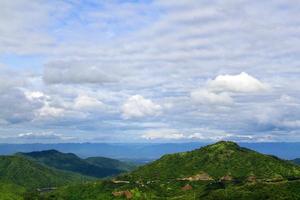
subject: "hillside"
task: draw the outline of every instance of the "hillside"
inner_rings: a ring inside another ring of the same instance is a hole
[[[20,200],[24,199],[22,197],[26,190],[24,187],[20,186],[10,183],[4,183],[0,181],[0,199],[3,200]]]
[[[280,159],[274,156],[265,155],[239,146],[235,143],[231,142],[218,142],[218,143],[195,150],[189,152],[179,153],[164,156],[158,160],[148,165],[143,166],[130,174],[130,177],[136,179],[150,180],[157,179],[161,180],[174,179],[182,179],[190,177],[208,179],[212,179],[217,180],[221,178],[244,180],[251,177],[257,179],[287,179],[296,177],[300,177],[300,168],[286,161]]]
[[[179,199],[185,200],[190,199],[219,199],[242,200],[270,199],[274,200],[283,199],[287,200],[291,199],[300,199],[300,167],[294,165],[288,161],[281,160],[273,156],[264,155],[248,149],[240,147],[236,144],[232,142],[218,142],[218,143],[188,152],[166,155],[154,162],[144,166],[140,167],[136,170],[128,174],[119,176],[112,180],[100,181],[93,183],[89,183],[64,187],[50,194],[39,196],[45,199],[50,199],[54,197],[57,199],[123,199]]]
[[[102,157],[89,157],[84,160],[91,164],[95,165],[102,168],[107,168],[116,169],[124,172],[128,172],[131,171],[137,167],[135,165],[130,163],[124,162],[114,159]]]
[[[78,182],[85,179],[85,178],[77,174],[65,172],[49,168],[40,164],[20,156],[0,156],[0,183],[6,183],[13,184],[27,188],[50,187],[59,186],[74,182]]]
[[[97,157],[90,158],[86,159],[82,159],[74,154],[70,153],[62,153],[58,151],[54,150],[48,150],[44,151],[40,151],[27,153],[19,153],[17,154],[34,160],[47,166],[62,170],[74,172],[79,173],[83,175],[100,178],[116,175],[125,172],[129,170],[129,166],[125,163],[123,163],[117,160],[107,158]]]

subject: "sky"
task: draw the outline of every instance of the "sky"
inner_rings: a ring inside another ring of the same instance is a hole
[[[0,0],[0,143],[29,143],[36,142],[45,143],[68,142],[183,142],[229,140],[241,142],[300,142],[300,2],[293,0],[271,0],[267,1],[251,0],[147,0]]]

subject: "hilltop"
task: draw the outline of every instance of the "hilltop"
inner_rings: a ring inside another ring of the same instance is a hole
[[[296,177],[300,177],[300,168],[290,163],[273,156],[265,155],[246,148],[243,148],[232,142],[221,141],[221,142],[206,146],[202,148],[187,152],[167,155],[152,163],[141,167],[137,170],[130,174],[129,178],[137,179],[150,180],[157,179],[161,180],[174,179],[195,178],[198,176],[198,178],[217,180],[222,178],[244,180],[248,178],[263,179],[287,179]]]

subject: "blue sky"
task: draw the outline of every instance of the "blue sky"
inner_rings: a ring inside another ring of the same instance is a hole
[[[251,1],[235,0],[193,0],[177,1],[173,0],[137,1],[55,0],[51,1],[33,0],[2,0],[0,7],[0,142],[20,143],[37,142],[49,143],[56,142],[163,142],[210,141],[225,140],[262,142],[267,141],[300,141],[300,61],[300,28],[299,15],[300,3],[290,0]]]

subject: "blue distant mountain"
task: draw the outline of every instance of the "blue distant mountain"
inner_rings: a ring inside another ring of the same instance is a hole
[[[48,144],[0,144],[0,155],[10,155],[19,152],[28,152],[55,149],[62,152],[70,152],[84,158],[96,156],[100,156],[119,159],[142,160],[146,162],[148,160],[153,160],[158,158],[165,154],[168,154],[193,150],[200,147],[207,145],[209,143],[198,143],[193,143],[121,143],[70,143]],[[261,153],[275,155],[281,158],[286,159],[294,159],[300,157],[300,142],[295,143],[239,143],[240,146],[246,147],[257,151]]]

